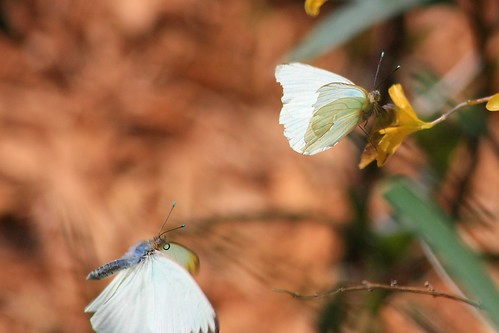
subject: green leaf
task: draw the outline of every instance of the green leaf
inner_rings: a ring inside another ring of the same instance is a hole
[[[467,291],[471,299],[479,301],[494,324],[499,330],[499,294],[480,259],[462,243],[456,233],[451,227],[451,221],[439,207],[414,184],[405,179],[397,179],[389,182],[384,195],[392,207],[398,220],[412,230],[423,240],[427,243],[452,279]]]
[[[345,299],[344,295],[338,295],[329,301],[321,311],[318,318],[317,327],[317,331],[321,333],[340,333],[342,327],[348,316],[347,311],[349,308],[349,304]]]
[[[462,138],[462,132],[455,123],[445,122],[437,126],[433,127],[431,131],[425,131],[419,132],[414,135],[417,139],[419,146],[424,149],[425,152],[429,159],[432,168],[435,172],[439,179],[441,179],[446,176],[450,161],[452,160],[451,157]]]
[[[289,57],[291,61],[301,61],[318,56],[328,51],[349,40],[361,32],[367,29],[375,24],[399,14],[411,8],[421,4],[429,2],[429,0],[356,0],[348,3],[328,16],[308,35],[304,41],[293,50]]]

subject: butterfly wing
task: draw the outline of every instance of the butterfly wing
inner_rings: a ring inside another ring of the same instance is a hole
[[[340,140],[353,130],[364,118],[364,114],[368,113],[371,105],[369,99],[367,91],[361,87],[349,84],[337,83],[332,83],[322,86],[318,91],[319,95],[317,101],[314,105],[314,111],[307,128],[304,139],[305,145],[302,150],[302,153],[312,155],[330,148],[337,144]]]
[[[198,272],[199,268],[199,259],[197,255],[191,250],[184,246],[174,242],[165,243],[170,246],[164,246],[160,247],[160,252],[164,255],[173,260],[182,266],[190,272],[188,273],[194,274]]]
[[[139,271],[142,264],[138,265],[118,273],[108,286],[102,291],[100,295],[85,308],[85,312],[90,313],[94,313],[90,320],[92,327],[97,333],[140,332],[144,327],[140,321],[140,316],[143,311],[140,307],[147,301],[146,298],[147,293],[142,290],[147,287]]]
[[[159,252],[155,253],[145,258],[137,265],[119,273],[103,292],[86,308],[84,312],[95,312],[90,321],[95,332],[105,333],[166,332],[179,333],[202,332],[200,333],[218,332],[218,324],[215,312],[208,300],[189,273],[182,267]]]
[[[154,328],[151,332],[161,332],[170,326],[170,322],[180,329],[172,331],[185,333],[194,332],[219,332],[218,321],[214,310],[205,295],[192,277],[186,270],[176,263],[159,254],[153,257],[154,280],[156,281],[153,285],[154,289],[154,293],[157,297],[151,310],[156,315],[150,317],[150,327]],[[170,285],[166,285],[165,281],[168,281]]]
[[[363,113],[370,105],[367,91],[341,76],[312,66],[298,63],[276,66],[276,78],[283,88],[283,95],[282,99],[283,105],[280,116],[280,123],[284,125],[285,129],[284,133],[293,149],[301,154],[312,155],[323,151],[333,146],[347,134],[352,131],[362,118]]]

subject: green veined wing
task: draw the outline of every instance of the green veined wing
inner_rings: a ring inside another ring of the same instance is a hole
[[[307,130],[304,137],[305,145],[301,153],[312,155],[330,148],[337,144],[341,139],[354,130],[356,126],[370,114],[372,107],[369,96],[366,90],[359,86],[349,84],[337,83],[333,83],[323,86],[318,90],[319,94],[317,101],[314,105],[314,112],[309,122]]]

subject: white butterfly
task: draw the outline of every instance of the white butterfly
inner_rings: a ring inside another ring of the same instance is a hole
[[[94,313],[90,320],[94,331],[101,333],[140,333],[145,332],[157,333],[161,332],[176,333],[215,333],[219,331],[218,322],[215,311],[202,291],[190,274],[196,272],[199,267],[199,260],[196,254],[182,245],[164,240],[161,233],[152,240],[139,242],[130,248],[123,257],[106,264],[94,270],[88,275],[87,279],[102,279],[120,271],[114,279],[103,291],[100,295],[85,308],[85,312]]]
[[[296,151],[305,155],[313,155],[333,147],[344,137],[356,128],[358,124],[365,121],[376,107],[380,97],[379,91],[369,92],[340,75],[308,65],[300,63],[291,63],[277,66],[275,72],[276,80],[283,86],[282,108],[279,121],[285,128],[284,134],[288,138],[290,146]]]

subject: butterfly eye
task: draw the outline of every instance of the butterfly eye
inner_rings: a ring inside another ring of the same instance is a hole
[[[170,243],[165,243],[162,247],[165,251],[170,249]]]

